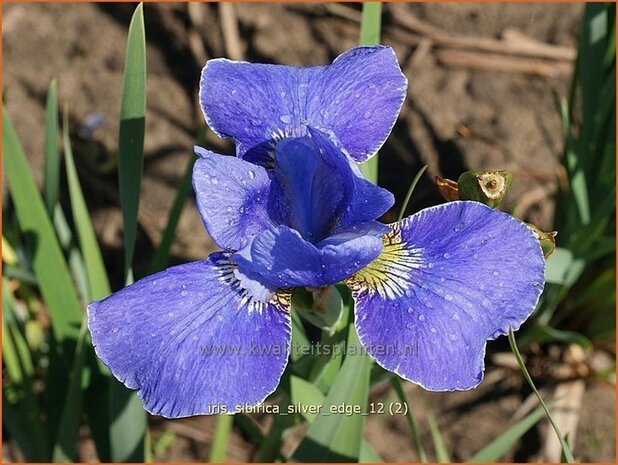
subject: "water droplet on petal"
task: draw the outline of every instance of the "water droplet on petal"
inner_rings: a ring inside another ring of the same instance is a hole
[[[473,256],[474,259],[478,259],[478,253],[474,253]]]
[[[242,213],[240,214],[244,213],[245,210],[243,206],[242,205],[239,209],[239,213]]]
[[[427,265],[430,269],[434,267],[433,263],[429,262]]]
[[[118,333],[119,329],[120,328],[115,327],[112,329],[112,333]]]
[[[412,308],[408,308],[407,311],[410,315],[411,314],[414,312],[414,309]]]
[[[430,330],[431,332],[435,334],[436,332],[437,334],[437,329],[435,327],[431,327]]]
[[[481,243],[483,244],[487,244],[488,240],[486,239],[482,239]]]
[[[500,273],[496,270],[495,270],[492,272],[493,276],[498,276],[499,274]]]
[[[232,89],[231,91],[231,95],[235,95],[237,93],[237,89]]]
[[[230,213],[231,213],[233,209],[231,209],[233,208],[228,206],[226,209],[227,212]]]
[[[444,253],[443,256],[445,259],[449,259],[451,256],[451,254],[447,252],[448,253]]]
[[[452,295],[448,294],[447,293],[444,297],[446,301],[452,301],[453,299]]]
[[[364,116],[365,120],[366,119],[370,118],[371,114],[371,110],[370,112],[369,110],[365,112],[363,116]]]
[[[454,312],[451,318],[452,320],[456,321],[460,320],[460,316],[459,314],[455,312],[455,314]]]
[[[406,326],[406,328],[412,330],[410,329],[414,329],[414,327],[411,323],[407,323]]]
[[[445,278],[443,277],[441,277],[440,280],[440,282],[445,282]]]
[[[218,184],[218,179],[216,177],[212,176],[210,179],[210,180],[212,183],[213,184]]]
[[[281,115],[280,118],[281,122],[285,124],[290,124],[292,121],[292,117],[289,115]]]
[[[183,297],[186,297],[188,294],[188,292],[186,291],[181,291],[180,295]]]
[[[253,170],[249,170],[248,173],[248,175],[250,179],[254,179],[255,177],[255,172]]]
[[[281,91],[280,94],[281,97],[285,97],[286,96],[286,92],[285,91]]]
[[[419,315],[418,319],[419,321],[423,321],[425,320],[425,316],[422,314],[420,315]]]

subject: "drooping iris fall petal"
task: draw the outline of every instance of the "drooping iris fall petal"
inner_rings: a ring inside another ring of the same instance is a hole
[[[241,286],[235,274],[236,267],[224,253],[212,253],[207,260],[180,265],[142,279],[101,301],[91,303],[88,308],[88,323],[96,353],[116,377],[129,388],[137,390],[147,410],[154,414],[175,418],[193,415],[219,413],[223,407],[232,413],[237,408],[260,403],[276,388],[288,360],[291,331],[289,310],[290,296],[288,292],[277,292],[268,304],[255,300]]]
[[[509,326],[516,330],[534,310],[544,284],[544,258],[538,242],[529,228],[512,217],[475,202],[452,202],[424,210],[393,225],[392,230],[384,239],[384,249],[379,258],[348,280],[356,305],[356,325],[361,342],[381,366],[427,389],[439,391],[471,389],[482,381],[486,341],[508,333]]]

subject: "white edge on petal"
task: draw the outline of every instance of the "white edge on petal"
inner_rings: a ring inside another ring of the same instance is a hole
[[[384,138],[380,142],[376,144],[375,148],[370,152],[355,154],[359,159],[352,157],[357,164],[365,162],[375,156],[384,144],[390,135],[397,121],[407,95],[408,85],[408,80],[402,70],[397,56],[393,48],[389,46],[378,45],[376,46],[361,46],[353,48],[343,53],[336,58],[335,59],[332,64],[335,64],[336,62],[347,54],[360,49],[370,49],[389,50],[393,57],[403,79],[404,83],[398,90],[403,91],[397,111],[397,115],[390,126]]]
[[[402,94],[397,111],[397,116],[389,127],[385,137],[381,140],[371,152],[358,154],[359,160],[352,157],[356,163],[361,163],[367,161],[375,155],[385,143],[398,119],[398,117],[406,97],[408,86],[408,80],[402,70],[395,52],[393,48],[389,46],[379,45],[373,46],[363,46],[355,47],[344,52],[337,56],[330,64],[313,66],[313,68],[324,68],[335,64],[346,55],[354,52],[360,49],[389,50],[393,57],[403,79],[404,83],[398,90],[404,91]],[[250,65],[257,64],[276,67],[282,66],[290,68],[303,69],[309,67],[303,67],[266,63],[253,63],[246,61],[241,61],[231,60],[227,58],[216,58],[208,60],[201,71],[198,94],[198,101],[206,122],[212,131],[219,137],[223,139],[229,139],[234,137],[220,132],[213,123],[202,102],[202,96],[206,83],[205,75],[209,64],[219,62],[234,65]]]
[[[438,389],[427,387],[421,381],[413,379],[400,372],[398,369],[391,369],[383,364],[368,351],[369,355],[383,368],[396,374],[402,378],[415,384],[426,390],[434,392],[448,392],[472,390],[480,385],[484,378],[486,349],[488,341],[494,340],[501,335],[508,335],[508,329],[507,332],[502,332],[494,337],[489,337],[483,344],[481,354],[480,372],[481,376],[477,383],[468,387],[449,389]],[[534,237],[532,230],[524,223],[511,215],[491,208],[479,202],[471,201],[454,201],[426,208],[395,223],[390,223],[388,227],[401,222],[410,222],[414,218],[424,216],[425,213],[443,209],[452,204],[457,203],[474,203],[480,205],[488,210],[492,210],[508,217],[507,221],[512,221],[528,231]],[[517,331],[521,326],[531,315],[535,310],[544,288],[545,282],[543,280],[543,285],[538,287],[539,291],[534,304],[521,323],[511,327],[513,331]],[[369,347],[364,343],[363,335],[358,326],[357,303],[354,290],[351,290],[354,302],[355,326],[359,339],[363,347]],[[543,256],[542,248],[540,244],[537,240],[539,254]],[[543,258],[543,273],[545,273],[546,263]]]
[[[133,386],[126,382],[126,379],[122,380],[117,377],[111,368],[104,359],[98,349],[98,345],[95,344],[90,330],[91,312],[91,307],[107,298],[98,301],[94,301],[87,305],[86,309],[88,324],[88,328],[91,334],[91,339],[94,351],[98,358],[110,372],[115,379],[119,381],[127,388],[136,392],[142,402],[144,410],[150,414],[162,417],[168,419],[177,419],[203,415],[213,415],[213,412],[197,412],[185,415],[171,416],[161,414],[150,409],[146,405],[146,401],[142,396],[141,386]],[[266,393],[260,401],[254,404],[254,406],[261,405],[270,395],[276,391],[280,384],[282,376],[289,363],[289,359],[291,351],[292,333],[291,304],[287,311],[288,318],[285,319],[287,328],[290,336],[287,342],[287,351],[286,362],[282,364],[282,367],[278,376],[278,382],[273,389]],[[233,415],[237,412],[226,412],[225,415]],[[290,295],[290,303],[291,301],[291,293]]]

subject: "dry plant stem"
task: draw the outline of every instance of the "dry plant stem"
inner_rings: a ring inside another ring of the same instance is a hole
[[[451,35],[430,24],[423,22],[407,9],[407,5],[390,5],[394,12],[392,16],[395,21],[410,31],[421,35],[429,39],[439,46],[457,49],[472,50],[509,55],[516,55],[571,62],[576,58],[576,50],[570,47],[550,45],[537,41],[511,29],[506,30],[501,41],[489,38]]]
[[[437,52],[437,57],[440,62],[445,65],[483,71],[493,71],[524,74],[550,78],[568,74],[572,72],[572,68],[571,64],[563,62],[509,56],[492,53],[473,51],[446,49]]]
[[[238,61],[243,60],[244,54],[244,47],[240,37],[238,26],[238,21],[234,4],[223,2],[219,4],[219,12],[226,53],[230,59]]]
[[[575,443],[577,427],[579,422],[581,406],[585,389],[585,381],[580,379],[559,384],[555,391],[554,397],[558,399],[553,410],[553,416],[556,423],[562,432],[568,437],[571,444]],[[562,450],[558,437],[554,434],[547,434],[543,446],[543,459],[549,462],[560,462]]]
[[[203,25],[204,7],[201,3],[194,3],[192,2],[187,4],[188,15],[190,24],[188,34],[188,42],[189,48],[197,63],[205,63],[207,59],[207,55],[201,35],[200,30]]]

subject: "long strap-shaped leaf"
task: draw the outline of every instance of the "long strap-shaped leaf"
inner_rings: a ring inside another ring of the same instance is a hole
[[[52,320],[52,331],[67,360],[71,360],[81,325],[83,313],[73,282],[52,225],[28,165],[25,154],[12,126],[6,108],[3,108],[3,133],[2,148],[5,168],[19,224],[33,251],[32,265]]]
[[[50,82],[47,98],[45,120],[44,147],[44,159],[45,163],[44,176],[44,199],[48,213],[52,218],[58,198],[59,174],[59,162],[57,141],[58,131],[57,85],[55,79]]]
[[[358,462],[361,455],[361,447],[363,436],[364,416],[358,413],[352,415],[340,413],[332,415],[320,415],[311,423],[303,440],[294,453],[292,459],[301,462]],[[322,405],[322,412],[330,412],[332,408],[343,406],[358,406],[365,412],[369,388],[369,377],[371,365],[371,361],[364,353],[354,326],[350,325],[349,330],[347,355],[343,363],[342,367]]]
[[[363,2],[361,22],[360,37],[359,41],[360,45],[374,45],[380,43],[381,27],[381,22],[382,2]],[[360,165],[361,170],[367,179],[377,184],[378,182],[378,154],[376,153],[371,159]]]
[[[137,216],[143,164],[146,102],[146,53],[143,5],[139,4],[134,13],[129,26],[123,85],[120,119],[119,142],[119,185],[123,219],[125,258],[125,278],[127,285],[133,282],[132,266],[137,228]],[[113,462],[144,462],[147,431],[146,415],[138,396],[113,379],[110,385],[110,417],[111,425],[110,434],[111,456]]]
[[[139,4],[134,13],[129,27],[123,83],[123,89],[120,116],[119,141],[119,164],[118,169],[120,196],[122,206],[125,256],[125,275],[128,281],[132,281],[132,266],[137,229],[137,217],[143,165],[143,157],[145,126],[146,100],[146,53],[143,5]]]

